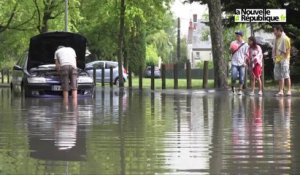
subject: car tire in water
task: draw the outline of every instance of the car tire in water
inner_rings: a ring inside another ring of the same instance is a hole
[[[32,91],[28,88],[27,83],[28,82],[23,82],[21,86],[21,89],[24,94],[25,97],[31,97],[32,95]]]
[[[13,84],[14,83],[10,83],[11,94],[14,96],[17,94],[16,89]]]
[[[91,93],[91,98],[95,98],[96,93],[96,89],[97,88],[93,87],[90,93]]]

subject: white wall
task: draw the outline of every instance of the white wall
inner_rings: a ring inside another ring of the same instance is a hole
[[[211,61],[212,59],[212,55],[211,57],[212,52],[210,51],[193,51],[193,57],[195,60],[204,61]]]

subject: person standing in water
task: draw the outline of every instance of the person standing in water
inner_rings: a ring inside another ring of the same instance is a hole
[[[250,70],[251,74],[251,93],[250,91],[249,95],[255,95],[255,87],[256,79],[258,82],[258,86],[259,90],[258,95],[262,96],[261,95],[263,94],[262,89],[262,82],[261,78],[262,72],[263,59],[263,55],[261,47],[257,44],[255,37],[252,36],[248,38],[248,44],[249,44],[247,60],[248,66]]]
[[[287,84],[286,95],[287,96],[291,96],[291,89],[290,68],[290,53],[291,47],[290,38],[285,34],[281,25],[277,25],[273,27],[273,30],[275,37],[273,44],[273,49],[272,54],[274,62],[274,76],[275,80],[279,82],[279,86],[278,93],[275,94],[275,96],[283,96],[284,94],[284,89],[285,83]]]
[[[235,88],[236,80],[239,79],[239,84],[238,95],[242,95],[243,93],[242,91],[244,83],[245,73],[246,61],[248,49],[248,45],[243,39],[243,32],[241,31],[237,31],[236,33],[235,31],[236,39],[236,40],[232,42],[231,41],[230,48],[232,55],[232,62],[231,60],[232,68],[232,74],[231,72],[232,80],[232,90],[234,94],[235,92]]]
[[[62,85],[64,103],[67,105],[68,103],[68,94],[71,89],[72,93],[73,101],[77,101],[77,75],[78,77],[76,58],[76,53],[74,49],[70,47],[60,46],[59,46],[56,51],[54,57],[57,71],[59,72],[61,79],[61,87]]]

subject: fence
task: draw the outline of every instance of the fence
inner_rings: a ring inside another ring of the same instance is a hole
[[[207,89],[208,85],[208,79],[213,79],[213,71],[208,69],[208,62],[205,62],[203,69],[191,69],[191,64],[188,60],[185,64],[161,64],[161,88],[166,90],[166,79],[172,79],[174,83],[174,89],[178,89],[178,79],[186,79],[186,88],[191,90],[192,86],[192,79],[202,79],[203,81],[202,87]],[[11,79],[11,71],[8,69],[0,69],[1,80],[1,84],[9,84]],[[143,85],[144,71],[143,67],[139,67],[138,80],[139,81],[138,86],[139,89],[143,89]],[[155,67],[151,65],[151,74],[150,78],[151,80],[151,84],[150,88],[155,90]],[[116,82],[114,79],[113,70],[112,66],[109,70],[109,84],[111,88]],[[131,88],[133,87],[132,78],[133,80],[132,71],[129,66],[128,73],[128,87]],[[101,86],[105,86],[105,70],[103,67],[101,70]],[[96,68],[93,68],[93,74],[92,76],[94,80],[96,86],[97,79]]]
[[[194,79],[198,79],[198,80],[202,79],[202,87],[207,89],[208,85],[208,80],[214,78],[213,70],[209,70],[208,67],[208,63],[209,62],[205,61],[202,71],[201,69],[191,69],[191,65],[190,61],[188,61],[184,64],[162,64],[161,67],[161,87],[162,89],[166,89],[166,79],[172,79],[173,83],[173,88],[177,90],[179,86],[178,81],[180,79],[185,79],[186,81],[186,88],[191,90],[192,86],[192,80]],[[155,67],[151,66],[150,87],[153,91],[155,88]],[[139,89],[143,89],[143,83],[144,71],[142,67],[141,68],[140,66],[138,75],[139,79]],[[128,87],[132,89],[132,74],[131,69],[129,66],[128,77],[128,83],[129,81]]]
[[[8,69],[1,69],[0,73],[2,74],[0,74],[1,80],[1,84],[9,84],[10,82],[11,75],[11,71]]]

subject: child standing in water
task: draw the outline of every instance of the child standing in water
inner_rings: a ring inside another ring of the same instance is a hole
[[[254,90],[255,92],[255,87],[256,79],[258,82],[258,86],[259,90],[258,95],[262,96],[261,95],[263,94],[262,89],[262,82],[261,78],[262,72],[262,62],[263,56],[261,47],[256,43],[256,39],[252,36],[248,38],[248,42],[249,46],[248,51],[248,56],[247,60],[249,67],[249,68],[251,71],[251,89],[252,91],[248,94],[251,95],[255,95]]]

